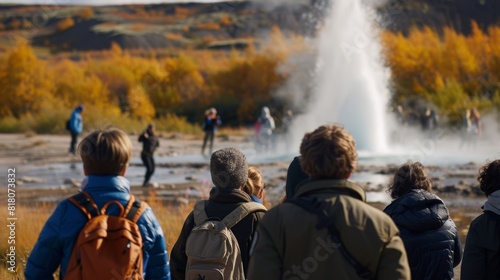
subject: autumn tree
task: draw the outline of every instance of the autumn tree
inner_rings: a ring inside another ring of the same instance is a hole
[[[11,115],[17,118],[29,113],[34,115],[41,109],[44,104],[50,104],[58,101],[53,96],[54,88],[54,78],[44,62],[38,60],[30,46],[21,44],[11,51],[6,60],[6,63],[1,66],[0,75],[0,112],[2,116]]]

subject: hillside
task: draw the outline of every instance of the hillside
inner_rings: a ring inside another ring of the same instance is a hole
[[[273,26],[278,26],[285,32],[289,31],[305,35],[313,33],[321,12],[312,5],[301,4],[277,6],[271,9],[254,3],[243,2],[236,4],[227,3],[207,4],[176,4],[113,6],[108,7],[38,6],[4,6],[0,14],[0,30],[4,30],[3,36],[20,36],[28,39],[36,46],[49,48],[52,52],[65,51],[79,51],[109,49],[114,41],[123,49],[194,48],[244,48],[254,36],[267,34]]]
[[[279,26],[282,31],[305,35],[313,35],[326,10],[327,0],[296,0],[289,3],[271,6],[252,2],[229,2],[206,4],[168,4],[84,7],[72,6],[3,6],[0,10],[0,45],[9,43],[20,38],[30,40],[33,45],[48,49],[52,53],[63,51],[81,51],[109,49],[114,41],[123,49],[193,48],[209,48],[219,49],[244,48],[255,39],[267,34],[273,26]],[[500,1],[489,0],[390,0],[389,3],[379,9],[383,26],[392,31],[401,31],[406,34],[412,27],[430,26],[439,31],[445,26],[450,26],[461,33],[469,34],[471,20],[478,22],[479,26],[486,30],[489,26],[499,23]]]
[[[439,31],[446,26],[451,27],[460,33],[468,35],[471,31],[471,21],[475,21],[485,32],[490,26],[500,24],[500,1],[494,0],[397,0],[391,0],[381,11],[388,19],[385,23],[387,28],[393,31],[399,31],[406,33],[413,27],[418,27],[429,26]]]

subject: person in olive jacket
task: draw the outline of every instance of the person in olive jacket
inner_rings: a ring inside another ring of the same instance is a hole
[[[443,201],[431,191],[433,184],[422,164],[418,162],[408,162],[399,167],[394,176],[388,189],[394,201],[383,210],[394,220],[399,229],[408,255],[413,280],[426,279],[453,279],[454,275],[453,269],[461,262],[461,246],[456,226],[450,217],[449,212]]]
[[[324,125],[305,135],[300,146],[300,160],[303,171],[311,178],[300,183],[293,198],[287,197],[287,202],[273,208],[266,213],[259,224],[252,248],[248,278],[249,280],[294,279],[359,279],[357,271],[344,256],[325,226],[317,229],[318,221],[317,215],[289,201],[293,199],[313,199],[324,204],[324,211],[331,217],[331,221],[338,232],[342,243],[346,249],[358,263],[368,269],[374,279],[410,279],[410,272],[405,250],[397,228],[393,221],[381,211],[367,204],[365,193],[362,187],[347,180],[355,169],[357,161],[357,154],[353,137],[341,127],[336,125]]]
[[[480,189],[487,195],[487,200],[483,207],[484,213],[479,216],[471,223],[466,240],[463,260],[461,268],[461,280],[467,280],[472,279],[476,280],[487,279],[500,279],[500,160],[496,160],[481,167],[478,179],[480,185]]]
[[[247,180],[248,176],[248,166],[245,155],[238,149],[229,147],[215,151],[211,156],[210,165],[211,178],[215,186],[210,193],[209,199],[205,209],[207,216],[213,219],[221,220],[243,203],[252,202],[251,196],[242,190]],[[172,278],[180,280],[185,278],[187,262],[186,247],[187,239],[195,225],[194,216],[192,211],[188,216],[185,221],[179,237],[172,249],[170,263]],[[264,212],[253,212],[248,215],[233,227],[231,229],[238,242],[241,254],[245,275],[246,275],[248,266],[250,245],[252,244],[253,236],[259,222],[264,214]]]

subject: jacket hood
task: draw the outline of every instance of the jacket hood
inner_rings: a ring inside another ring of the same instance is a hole
[[[436,195],[420,189],[415,189],[395,200],[389,205],[384,210],[394,221],[398,227],[406,229],[415,232],[421,232],[429,230],[434,230],[442,227],[449,218],[449,213],[443,201]]]
[[[295,196],[300,196],[305,194],[314,193],[338,193],[348,195],[362,201],[366,201],[366,195],[364,189],[360,186],[354,183],[347,180],[326,180],[321,179],[317,180],[308,180],[304,181],[300,184],[300,188],[297,188]]]
[[[263,107],[261,111],[261,117],[264,118],[269,118],[270,116],[270,111],[268,107]]]

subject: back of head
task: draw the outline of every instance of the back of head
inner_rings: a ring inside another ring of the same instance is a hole
[[[97,130],[91,133],[81,141],[78,147],[78,150],[83,162],[86,171],[88,175],[121,175],[128,165],[131,158],[132,149],[132,145],[129,138],[125,132],[117,128],[109,128],[104,130]]]
[[[310,177],[302,170],[301,166],[300,157],[295,157],[292,162],[291,162],[287,171],[286,183],[285,184],[286,198],[290,198],[294,197],[297,190],[297,188],[298,184],[304,180],[308,179]]]
[[[496,160],[486,164],[480,168],[478,179],[480,185],[480,189],[488,196],[494,192],[500,190],[500,160]]]
[[[76,111],[81,112],[84,110],[84,105],[81,104],[79,105],[75,108]]]
[[[256,195],[258,194],[260,190],[264,188],[264,185],[263,178],[259,169],[251,165],[248,169],[248,178],[244,187],[243,190],[250,195]]]
[[[389,185],[388,191],[393,199],[400,197],[408,193],[413,189],[421,189],[430,192],[432,191],[432,186],[433,184],[430,178],[428,178],[427,173],[423,165],[419,162],[408,162],[399,167],[395,173]]]
[[[309,133],[304,135],[300,148],[302,170],[313,179],[321,178],[328,179],[347,179],[356,168],[357,160],[357,154],[355,146],[355,141],[351,134],[342,127],[337,125],[324,125]]]
[[[210,164],[210,170],[213,183],[217,186],[223,188],[231,188],[235,189],[243,187],[247,180],[248,176],[248,167],[245,155],[240,150],[230,147],[228,148],[224,148],[216,151],[211,155]]]

